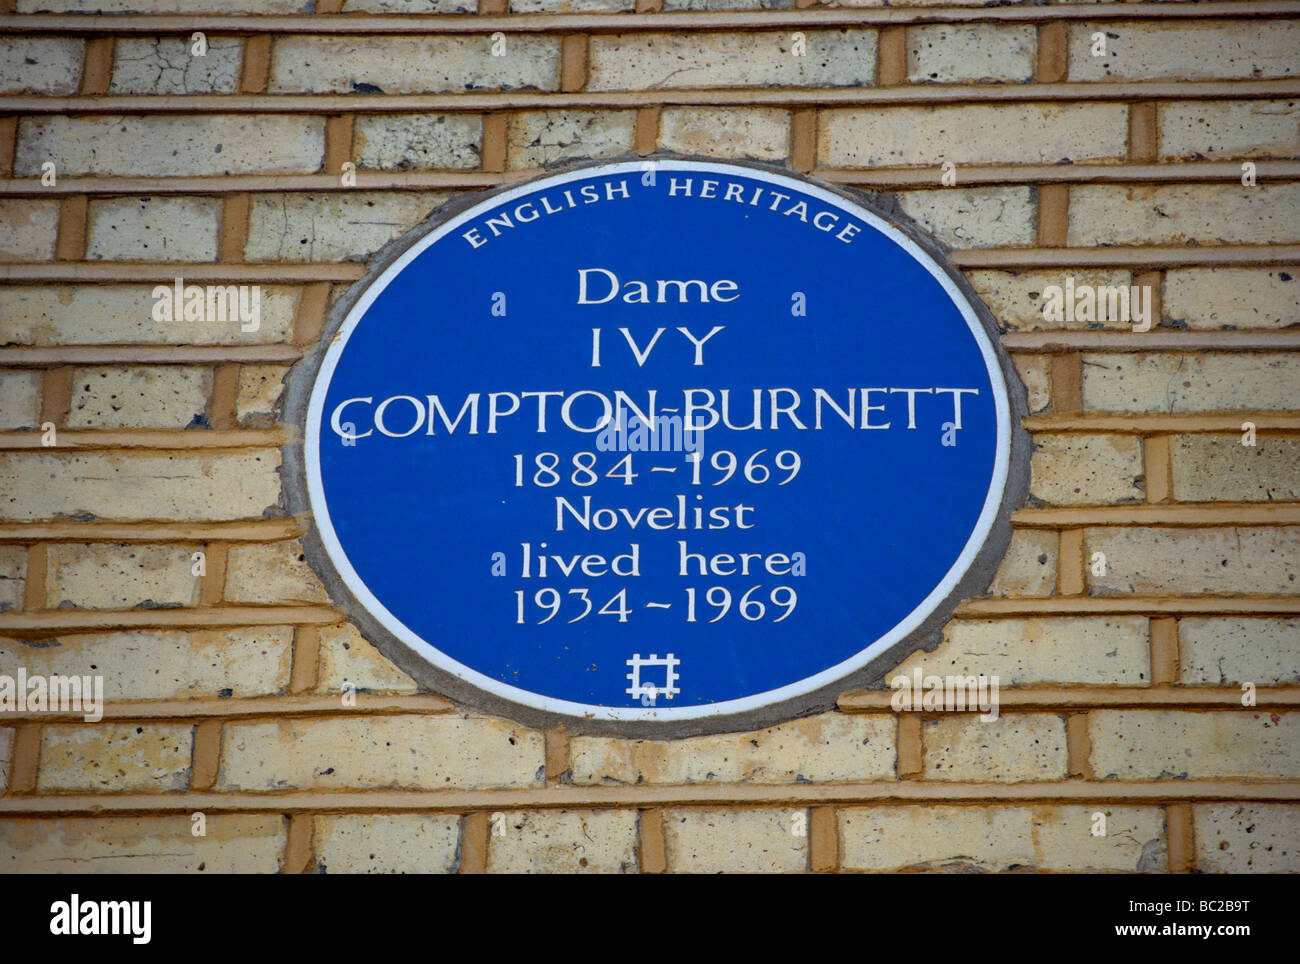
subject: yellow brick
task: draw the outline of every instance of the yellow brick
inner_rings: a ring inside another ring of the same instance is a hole
[[[419,690],[418,684],[379,652],[376,648],[363,638],[355,626],[349,623],[321,629],[319,678],[318,693],[342,694],[345,683],[349,683],[359,692],[412,694]]]
[[[703,736],[670,741],[626,740],[598,737],[575,737],[571,742],[572,782],[576,784],[682,784],[702,782],[751,782],[756,783],[835,782],[892,779],[895,773],[894,720],[889,715],[857,716],[829,713],[798,720],[761,731]]]
[[[46,261],[53,260],[56,245],[60,205],[57,200],[0,199],[0,258],[6,261],[21,262]]]
[[[1037,30],[1031,25],[976,24],[972,25],[929,25],[914,27],[907,32],[908,81],[912,83],[1009,82],[1028,82],[1034,78]]]
[[[1185,617],[1178,622],[1180,646],[1180,669],[1182,682],[1221,685],[1231,685],[1249,682],[1259,686],[1300,682],[1300,619],[1237,618],[1223,617]]]
[[[724,158],[748,157],[761,160],[782,161],[789,155],[790,114],[784,110],[765,108],[683,108],[666,108],[662,113],[660,129],[660,145],[663,149],[689,154],[712,155]]]
[[[135,428],[182,429],[206,424],[206,413],[213,377],[211,368],[174,365],[159,365],[125,368],[100,366],[74,369],[72,373],[70,408],[64,424],[67,428]]]
[[[198,603],[201,580],[192,574],[192,554],[200,549],[198,545],[81,544],[59,543],[49,546],[45,605],[50,608],[82,608],[115,610],[192,606]]]
[[[59,176],[95,174],[106,176],[185,176],[266,173],[313,173],[320,168],[324,154],[324,118],[295,115],[231,115],[129,116],[25,117],[19,122],[15,172],[19,176],[40,175],[43,162],[56,158]],[[212,148],[219,143],[224,149],[218,153]]]
[[[1258,528],[1161,529],[1135,528],[1085,529],[1086,581],[1092,595],[1244,593],[1292,594],[1300,592],[1300,542],[1288,528]],[[1094,552],[1105,554],[1105,575],[1095,575],[1092,565]]]
[[[1203,185],[1170,185],[1129,187],[1102,185],[1071,186],[1069,194],[1068,246],[1093,246],[1135,244],[1261,244],[1293,242],[1300,238],[1300,185],[1262,182],[1258,187],[1245,187],[1234,180],[1225,184]]]
[[[1081,505],[1144,501],[1144,472],[1141,442],[1136,436],[1063,436],[1035,435],[1031,460],[1031,496],[1049,504],[1064,505]]]
[[[490,35],[331,37],[289,36],[277,39],[273,46],[269,91],[273,93],[354,93],[360,84],[389,94],[463,92],[467,87],[504,90],[526,88],[558,90],[560,39],[554,36],[513,33],[506,37],[506,54],[493,57]]]
[[[0,873],[74,873],[81,874],[276,873],[281,868],[286,836],[285,819],[279,815],[247,815],[207,814],[205,836],[194,836],[191,815],[145,816],[76,819],[0,820]]]
[[[1242,444],[1243,434],[1185,436],[1175,439],[1171,447],[1174,498],[1180,501],[1265,501],[1300,499],[1300,439],[1270,436],[1257,437],[1253,446]]]
[[[1295,21],[1245,19],[1166,24],[1143,22],[1074,23],[1069,29],[1069,76],[1072,81],[1168,79],[1197,80],[1237,78],[1248,79],[1293,76],[1300,71],[1300,23]],[[1104,32],[1106,56],[1092,56],[1093,33]]]
[[[103,722],[85,726],[46,726],[43,731],[37,786],[38,790],[142,792],[159,792],[183,790],[189,786],[193,736],[193,728],[187,725],[159,724],[122,724]]]
[[[970,282],[1003,326],[1012,331],[1028,331],[1101,328],[1119,330],[1131,329],[1131,323],[1122,323],[1118,318],[1092,322],[1064,319],[1059,322],[1046,319],[1043,310],[1047,300],[1043,291],[1054,285],[1064,290],[1070,277],[1076,286],[1087,285],[1098,287],[1129,287],[1132,282],[1132,273],[1123,271],[1082,270],[1068,272],[1042,271],[979,271],[967,272]]]
[[[1065,725],[1062,717],[1044,714],[1015,714],[984,723],[975,712],[948,716],[923,722],[924,774],[929,779],[1015,782],[1064,779],[1068,775]]]
[[[490,827],[487,869],[489,873],[523,874],[632,873],[637,871],[638,813],[628,810],[584,811],[547,810],[530,812],[509,812],[504,814],[504,836],[497,836],[493,822]]]
[[[447,873],[455,870],[460,834],[460,818],[454,815],[438,814],[348,814],[318,816],[315,821],[314,840],[315,870],[322,873]]]
[[[897,674],[909,674],[919,666],[925,675],[998,676],[1000,687],[1043,682],[1132,685],[1141,685],[1150,681],[1149,648],[1147,622],[1145,617],[1117,616],[952,621],[945,627],[943,644],[933,653],[917,652],[898,668]]]
[[[140,260],[164,262],[195,262],[216,261],[218,254],[218,230],[222,203],[215,198],[129,197],[90,202],[88,215],[87,260]]]
[[[1246,328],[1285,328],[1293,325],[1300,316],[1300,265],[1283,268],[1193,268],[1169,270],[1166,274],[1163,295],[1165,312],[1168,317],[1193,329]]]
[[[1162,158],[1228,160],[1252,157],[1293,157],[1300,152],[1300,124],[1297,120],[1300,105],[1295,101],[1196,101],[1174,102],[1158,105],[1160,154]]]
[[[273,450],[247,454],[143,456],[108,453],[59,454],[0,454],[0,519],[32,520],[74,516],[111,519],[147,519],[208,520],[261,518],[279,503],[279,453]]]
[[[1092,770],[1100,779],[1203,779],[1250,778],[1294,779],[1300,775],[1300,715],[1292,713],[1272,714],[1265,712],[1093,711],[1089,716]]]
[[[435,192],[348,192],[341,194],[255,195],[251,204],[249,234],[243,255],[249,261],[364,261],[389,242],[413,227],[448,199],[449,195]]]
[[[510,115],[507,129],[508,167],[512,169],[535,168],[568,159],[608,157],[626,153],[632,148],[635,111],[527,111]]]
[[[1163,830],[1163,814],[1159,808],[1042,806],[992,809],[948,806],[862,807],[839,811],[844,869],[876,871],[923,870],[955,873],[1036,870],[1163,872],[1167,869],[1167,847]],[[1092,837],[1095,812],[1106,814],[1106,836]]]
[[[23,605],[26,581],[27,551],[26,546],[14,545],[0,545],[0,612],[21,609]]]
[[[103,675],[106,701],[266,696],[284,692],[289,680],[293,629],[289,627],[262,628],[195,631],[142,631],[96,634],[70,634],[36,641],[0,638],[0,672],[11,672],[14,666],[26,667],[30,675]]]
[[[668,870],[679,873],[750,873],[799,872],[807,869],[807,835],[799,836],[793,830],[807,826],[807,811],[793,808],[777,810],[750,810],[692,809],[668,810],[664,816]]]
[[[1084,354],[1083,359],[1083,408],[1093,411],[1182,412],[1215,411],[1226,409],[1290,410],[1300,395],[1300,353],[1246,353],[1160,354]]]
[[[1295,873],[1300,870],[1300,806],[1293,804],[1271,804],[1253,803],[1204,805],[1193,808],[1197,871],[1204,873]]]
[[[873,82],[877,32],[863,29],[804,30],[807,55],[794,56],[790,31],[756,31],[742,34],[686,31],[671,33],[598,34],[589,41],[589,78],[587,89],[595,91],[630,90],[650,88],[699,88],[764,86],[828,87],[869,85]]]
[[[38,427],[41,407],[41,375],[40,371],[9,370],[0,372],[0,430],[27,429]]]
[[[1058,537],[1055,532],[1036,530],[1013,530],[1011,542],[989,590],[990,594],[996,596],[1049,596],[1055,591],[1058,553]]]
[[[295,541],[273,544],[252,544],[231,547],[228,554],[225,598],[227,602],[280,604],[297,603],[330,603],[329,596],[308,563],[301,544]]]
[[[543,785],[544,751],[542,735],[502,721],[454,716],[392,716],[388,717],[288,720],[276,723],[232,723],[225,726],[219,787],[228,790],[371,788],[452,789],[531,787]]]
[[[240,324],[213,322],[181,322],[153,321],[154,287],[117,285],[40,287],[26,285],[0,289],[0,316],[5,318],[5,340],[16,345],[177,344],[248,344],[280,341],[288,337],[301,290],[281,287],[262,287],[260,297],[261,324],[257,332],[243,332]]]

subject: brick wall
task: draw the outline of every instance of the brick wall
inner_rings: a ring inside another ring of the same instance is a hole
[[[37,712],[0,714],[0,871],[875,871],[901,869],[1300,871],[1300,138],[1300,4],[1277,2],[1026,4],[772,0],[485,0],[269,0],[0,0],[0,673],[105,675],[104,720]],[[902,669],[1001,676],[1002,718],[990,725],[969,714],[893,714],[887,689],[844,693],[836,711],[760,731],[656,742],[530,730],[422,691],[346,622],[304,561],[281,491],[281,381],[370,256],[452,197],[507,183],[561,161],[662,152],[760,159],[836,184],[895,194],[905,212],[942,242],[998,318],[1028,394],[1033,450],[1031,495],[989,596],[963,602],[936,652],[912,655]],[[175,278],[263,286],[260,329],[152,321],[150,289]],[[1044,320],[1041,293],[1070,275],[1078,283],[1151,285],[1157,325]],[[206,34],[206,56],[189,53],[195,30]],[[942,162],[956,164],[956,186],[940,183]],[[343,163],[356,165],[356,187],[341,186]]]

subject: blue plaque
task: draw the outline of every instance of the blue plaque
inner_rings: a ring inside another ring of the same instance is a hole
[[[744,165],[662,159],[584,167],[476,198],[398,243],[337,313],[327,337],[291,381],[290,403],[304,422],[297,506],[312,511],[311,560],[363,629],[408,672],[459,699],[535,722],[575,717],[614,731],[699,731],[770,722],[826,706],[839,685],[876,678],[935,632],[962,597],[982,592],[1008,537],[1007,510],[1019,495],[1006,361],[960,280],[941,265],[939,250],[862,203],[799,178]]]

